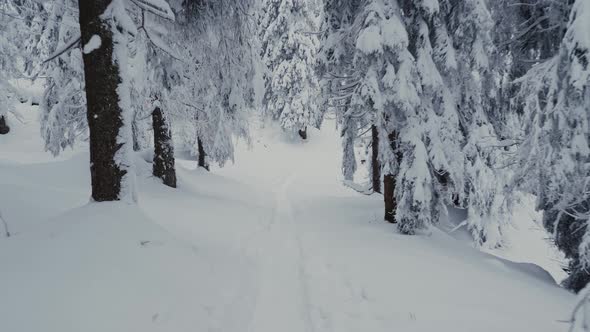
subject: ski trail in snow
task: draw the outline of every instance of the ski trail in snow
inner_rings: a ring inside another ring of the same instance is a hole
[[[314,332],[313,325],[310,318],[307,284],[301,247],[294,225],[294,217],[292,207],[287,195],[288,189],[295,179],[295,173],[286,178],[275,193],[275,199],[272,216],[267,229],[258,239],[258,255],[261,265],[258,292],[255,302],[255,307],[248,331],[253,332]]]

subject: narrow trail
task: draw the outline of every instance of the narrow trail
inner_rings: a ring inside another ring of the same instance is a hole
[[[286,178],[274,193],[275,199],[273,210],[265,231],[261,233],[255,241],[261,266],[254,312],[248,331],[253,332],[273,332],[277,331],[290,332],[313,332],[314,330],[309,309],[310,307],[308,289],[305,271],[305,263],[303,259],[301,245],[294,222],[293,210],[287,194],[289,188],[297,176],[293,174]]]

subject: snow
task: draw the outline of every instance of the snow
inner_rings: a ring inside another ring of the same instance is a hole
[[[100,36],[96,35],[93,35],[88,42],[83,48],[83,52],[84,54],[88,54],[97,49],[100,48],[102,42]]]
[[[576,297],[562,289],[517,246],[511,254],[521,259],[519,264],[473,249],[471,245],[434,227],[428,235],[404,236],[382,221],[382,199],[379,195],[366,196],[344,186],[339,172],[340,142],[333,121],[326,121],[321,131],[310,128],[308,143],[294,142],[274,126],[253,129],[252,150],[240,142],[236,148],[236,164],[207,172],[195,168],[194,161],[178,160],[179,189],[167,188],[150,175],[151,165],[136,154],[139,203],[89,203],[90,192],[87,148],[81,145],[55,159],[43,151],[36,120],[37,108],[20,105],[20,111],[28,121],[16,123],[10,135],[0,138],[0,209],[14,236],[0,239],[0,319],[4,332],[176,331],[297,332],[308,331],[369,332],[414,331],[537,331],[567,331],[568,325],[557,321],[568,319]]]

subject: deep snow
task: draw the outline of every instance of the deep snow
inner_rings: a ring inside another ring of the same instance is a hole
[[[449,235],[438,229],[413,237],[399,235],[393,227],[382,222],[382,197],[361,195],[343,186],[339,174],[339,141],[333,123],[328,121],[321,132],[310,131],[309,143],[293,143],[271,127],[254,131],[252,151],[243,142],[238,145],[235,165],[212,169],[212,173],[194,169],[194,162],[178,160],[179,189],[166,188],[150,175],[150,165],[137,156],[139,204],[89,203],[88,155],[83,143],[56,159],[43,152],[34,107],[20,106],[26,124],[11,120],[12,134],[0,138],[0,209],[12,232],[13,237],[0,239],[0,332],[161,331],[319,332],[464,331],[567,331],[568,325],[557,321],[567,319],[576,297],[559,288],[552,279],[560,279],[559,256],[544,242],[544,233],[534,222],[526,198],[516,216],[518,222],[510,236],[510,247],[489,252],[521,262],[535,262],[551,272],[552,276],[533,264],[516,264],[474,249],[459,232]]]

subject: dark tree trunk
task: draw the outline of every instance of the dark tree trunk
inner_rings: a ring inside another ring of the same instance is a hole
[[[372,133],[372,161],[371,165],[372,173],[372,184],[373,192],[381,193],[381,167],[379,159],[379,134],[376,126],[373,125],[371,129]]]
[[[87,54],[83,54],[87,103],[87,116],[90,135],[89,137],[92,196],[95,201],[112,201],[120,199],[121,183],[126,171],[120,168],[115,159],[117,152],[122,148],[123,144],[117,141],[123,121],[117,88],[121,81],[119,68],[113,57],[113,34],[110,27],[110,22],[100,18],[112,0],[79,0],[79,19],[81,31],[81,44],[86,45],[94,34],[100,37],[101,43],[100,47]]]
[[[301,138],[301,139],[306,140],[307,138],[307,127],[304,127],[304,128],[298,131],[298,133]]]
[[[209,166],[206,160],[206,153],[201,139],[199,138],[197,138],[198,150],[198,166],[203,168],[209,171]]]
[[[396,180],[395,175],[391,174],[385,174],[384,177],[383,196],[384,194],[385,212],[384,219],[391,223],[396,223],[395,215],[397,204],[395,196],[395,192]]]
[[[10,129],[11,128],[7,125],[6,120],[4,116],[0,116],[0,135],[5,135],[9,133]]]
[[[171,132],[169,125],[160,108],[156,107],[152,114],[153,129],[154,135],[154,148],[153,171],[153,175],[161,179],[165,185],[176,189],[176,181],[174,151],[172,143]]]
[[[395,195],[396,182],[396,178],[397,174],[389,173],[384,175],[384,181],[383,191],[385,207],[385,212],[384,219],[391,223],[396,223],[395,215],[397,207],[397,201]],[[399,163],[401,160],[401,156],[397,148],[397,136],[395,132],[391,132],[388,136],[391,147],[394,150]]]

